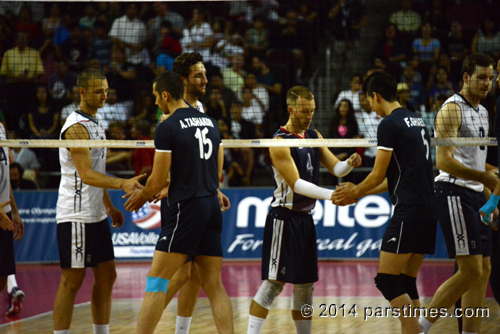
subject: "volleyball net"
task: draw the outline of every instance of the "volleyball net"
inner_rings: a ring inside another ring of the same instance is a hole
[[[24,163],[27,170],[40,170],[42,187],[57,187],[57,180],[43,182],[43,175],[57,176],[59,170],[58,147],[108,147],[108,171],[133,175],[140,166],[133,151],[153,148],[154,130],[162,114],[151,91],[154,78],[163,72],[174,70],[185,80],[185,100],[200,102],[192,105],[217,120],[226,154],[225,172],[236,177],[229,185],[262,185],[251,175],[266,174],[271,183],[270,162],[266,148],[286,145],[292,147],[328,147],[342,159],[357,151],[367,161],[374,159],[377,143],[377,128],[381,118],[373,111],[361,89],[364,79],[375,71],[383,71],[395,77],[399,104],[420,116],[432,135],[436,113],[446,100],[461,89],[463,83],[462,64],[470,52],[480,52],[491,57],[495,63],[490,91],[482,102],[488,115],[482,115],[484,123],[471,138],[432,138],[430,146],[488,146],[492,164],[496,164],[496,140],[492,138],[495,101],[498,94],[496,63],[500,55],[500,46],[494,43],[497,32],[488,13],[498,13],[497,2],[472,4],[477,17],[464,19],[463,3],[403,1],[399,4],[372,0],[336,1],[270,1],[263,2],[239,1],[95,2],[72,1],[68,2],[4,1],[0,2],[0,108],[7,135],[0,145],[13,148],[14,161]],[[58,140],[61,129],[69,115],[80,108],[82,90],[76,82],[82,71],[91,67],[105,76],[108,87],[105,104],[98,110],[107,139],[95,141],[77,140]],[[276,130],[287,122],[289,115],[285,94],[293,86],[303,86],[313,92],[316,108],[311,127],[318,130],[325,139],[288,140],[284,143],[271,139]],[[204,70],[194,66],[186,55],[196,53],[201,56]],[[23,148],[32,149],[38,165],[21,154]]]

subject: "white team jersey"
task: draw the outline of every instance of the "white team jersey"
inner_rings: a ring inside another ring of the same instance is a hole
[[[61,179],[58,196],[56,217],[57,223],[68,222],[72,222],[95,223],[104,220],[107,216],[103,203],[103,188],[91,186],[83,183],[73,162],[71,154],[68,148],[62,147],[58,149],[61,167]],[[101,116],[98,114],[94,117],[85,114],[76,109],[67,119],[61,131],[60,139],[63,139],[63,135],[66,130],[73,125],[78,123],[85,127],[89,134],[91,140],[106,140],[105,131],[102,124]],[[92,161],[92,170],[105,174],[106,158],[106,148],[91,148],[90,150]]]
[[[0,203],[6,203],[10,198],[10,178],[9,159],[8,148],[4,147],[0,147]],[[5,140],[7,139],[5,130],[4,126],[0,122],[0,140]],[[10,204],[4,207],[5,212],[8,213],[11,211],[11,206]]]
[[[488,133],[489,129],[488,112],[481,104],[476,110],[464,97],[459,94],[455,94],[446,101],[443,106],[449,103],[455,103],[460,107],[461,113],[461,125],[457,135],[459,137],[485,137]],[[485,171],[485,167],[487,151],[486,146],[456,146],[452,156],[463,165],[472,169],[480,171]],[[449,182],[478,192],[482,192],[484,187],[482,183],[476,181],[468,180],[453,176],[446,172],[440,170],[440,174],[435,179],[435,181]]]

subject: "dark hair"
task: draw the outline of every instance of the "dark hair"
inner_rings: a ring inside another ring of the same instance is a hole
[[[163,20],[162,22],[161,20],[160,27],[162,28],[166,28],[170,30],[172,30],[172,26],[173,27],[171,22],[167,20]]]
[[[382,72],[374,72],[364,81],[363,86],[363,92],[368,95],[371,96],[373,92],[377,93],[384,99],[389,102],[393,102],[397,100],[397,86],[396,82],[392,76],[386,73]]]
[[[191,66],[203,61],[203,57],[197,52],[193,52],[189,53],[184,53],[179,56],[175,59],[172,67],[172,71],[179,75],[178,76],[187,78],[189,75]]]
[[[15,162],[14,162],[9,165],[9,170],[11,170],[15,168],[17,168],[21,176],[21,178],[24,172],[24,168],[19,163]]]
[[[174,100],[180,100],[183,98],[184,90],[184,85],[179,75],[172,71],[167,71],[157,76],[152,83],[156,84],[155,88],[158,93],[161,94],[165,91],[169,93]]]
[[[466,56],[463,62],[462,69],[462,77],[464,73],[468,73],[471,77],[476,71],[478,66],[481,67],[487,67],[491,66],[493,67],[495,66],[494,62],[492,58],[484,54],[478,53],[473,53],[467,56]]]
[[[331,133],[335,132],[335,128],[336,130],[340,124],[341,119],[340,112],[340,106],[343,102],[347,102],[349,111],[347,114],[346,119],[346,125],[349,130],[350,128],[350,132],[357,134],[359,131],[357,122],[355,116],[355,111],[353,105],[351,101],[347,99],[342,99],[339,103],[335,110],[332,122]]]
[[[105,80],[107,78],[98,70],[93,68],[89,68],[89,69],[84,70],[80,75],[77,80],[77,86],[80,87],[84,88],[88,88],[89,82],[93,79]]]
[[[151,124],[150,123],[150,122],[144,119],[140,119],[132,125],[136,128],[135,129],[143,135],[147,135],[150,131]]]

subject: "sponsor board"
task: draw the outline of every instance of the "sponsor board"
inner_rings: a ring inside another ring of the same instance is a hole
[[[318,201],[312,215],[316,226],[318,254],[321,259],[342,258],[378,258],[381,240],[393,209],[387,194],[363,197],[354,205],[343,207],[336,207],[328,201]],[[233,188],[223,190],[231,202],[231,208],[223,214],[224,221],[222,243],[225,258],[233,259],[255,259],[261,256],[264,225],[270,202],[273,188],[243,189]],[[56,213],[57,191],[34,192],[14,192],[21,217],[25,223],[25,236],[20,242],[16,242],[16,260],[20,262],[58,262],[55,215]],[[111,228],[116,259],[128,259],[151,258],[160,232],[161,220],[161,205],[147,203],[139,212],[133,214],[124,210],[123,192],[118,190],[109,190],[110,196],[116,208],[124,213],[124,225],[120,228]],[[438,233],[435,258],[448,258],[441,232],[438,227]]]

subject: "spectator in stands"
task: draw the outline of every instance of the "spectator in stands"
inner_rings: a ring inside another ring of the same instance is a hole
[[[402,81],[407,84],[410,90],[409,103],[416,109],[414,110],[420,111],[425,110],[425,106],[427,101],[426,93],[423,86],[415,80],[415,70],[413,66],[409,65],[404,69],[402,77],[403,79]]]
[[[131,159],[133,160],[134,174],[135,176],[140,175],[146,173],[148,177],[151,173],[153,165],[155,150],[154,148],[137,148],[133,150]],[[133,123],[131,129],[131,135],[132,139],[144,141],[153,139],[149,137],[150,129],[150,123],[145,120],[139,120]]]
[[[33,175],[36,180],[38,179],[40,171],[41,166],[34,151],[32,149],[25,147],[20,148],[20,147],[13,148],[11,150],[13,157],[13,162],[20,164],[24,170]],[[20,133],[16,130],[12,130],[9,135],[9,139],[21,139]]]
[[[411,111],[414,112],[416,111],[413,105],[409,102],[410,98],[410,90],[409,86],[405,83],[404,82],[402,83],[398,83],[397,86],[397,91],[398,101],[402,107]]]
[[[428,105],[433,107],[434,102],[438,96],[446,96],[447,98],[451,96],[456,92],[458,92],[458,87],[448,79],[448,73],[444,67],[438,67],[435,77],[435,82],[428,90]]]
[[[308,25],[312,25],[316,22],[318,15],[316,11],[310,9],[307,2],[304,1],[299,3],[297,12],[299,21],[303,21],[307,23]]]
[[[48,86],[52,100],[56,108],[59,110],[71,101],[72,101],[72,89],[76,86],[77,78],[74,73],[69,71],[67,63],[62,59],[58,59],[55,63],[55,73],[50,77],[49,81]]]
[[[471,48],[472,52],[477,52],[489,55],[494,59],[498,59],[500,56],[500,33],[495,25],[494,18],[487,16],[482,25],[482,26],[475,35],[472,41]]]
[[[175,12],[170,11],[168,7],[170,5],[166,2],[154,2],[154,9],[157,15],[150,24],[150,33],[154,39],[154,46],[158,43],[162,36],[160,31],[161,29],[161,22],[165,21],[169,21],[172,25],[173,32],[179,40],[183,35],[183,31],[186,27],[185,21],[183,17],[179,14]]]
[[[30,45],[37,48],[41,45],[42,37],[39,26],[37,23],[32,20],[32,12],[31,7],[26,5],[21,8],[19,15],[19,19],[15,22],[13,30],[14,33],[24,32],[28,34],[29,40],[32,44]]]
[[[9,166],[10,172],[10,181],[11,187],[13,191],[30,190],[34,190],[38,189],[36,183],[31,180],[23,178],[24,170],[22,166],[18,162],[14,162]]]
[[[271,97],[274,95],[280,95],[282,91],[282,84],[278,75],[269,68],[265,59],[256,56],[252,58],[252,66],[253,72],[256,76],[258,84],[267,89],[268,92]]]
[[[146,91],[140,91],[138,97],[134,106],[134,115],[130,118],[130,122],[132,125],[139,120],[143,119],[151,122],[156,121],[156,108],[154,99],[150,93]]]
[[[107,148],[106,159],[106,169],[110,171],[122,171],[130,169],[131,162],[132,150],[128,149],[114,149]],[[114,140],[125,140],[129,139],[126,134],[124,123],[119,121],[112,121],[108,127],[109,139]]]
[[[211,51],[212,43],[211,39],[213,34],[212,28],[208,22],[206,22],[206,16],[204,12],[197,8],[195,8],[192,13],[192,18],[188,24],[187,27],[189,31],[189,35],[187,41],[185,39],[186,48],[185,52],[197,52],[201,54],[204,59],[209,60],[211,55]],[[184,43],[183,48],[184,50]]]
[[[96,10],[97,12],[95,5],[91,3],[87,3],[89,4],[86,4],[83,12],[83,16],[81,17],[79,21],[79,25],[83,28],[87,28],[91,30],[93,29],[93,26],[97,18],[96,17]]]
[[[172,63],[178,55],[182,54],[182,48],[178,40],[174,35],[172,23],[166,20],[161,22],[160,27],[160,38],[158,42],[155,46],[153,50],[154,55],[156,56],[159,54],[164,54],[172,58]],[[170,67],[169,71],[171,69],[171,65]]]
[[[0,76],[6,76],[7,83],[2,89],[7,97],[7,128],[13,129],[19,127],[19,118],[33,100],[31,97],[35,95],[36,87],[44,73],[44,69],[39,52],[35,49],[28,47],[28,42],[29,38],[27,32],[18,32],[16,42],[16,47],[8,50],[4,53],[0,69]]]
[[[222,95],[221,89],[218,87],[213,87],[210,91],[208,95],[208,100],[206,104],[206,114],[217,120],[223,119],[226,123],[229,118],[229,114],[225,106]]]
[[[222,100],[224,103],[225,109],[228,110],[230,109],[231,105],[236,99],[235,93],[231,89],[224,85],[223,79],[221,73],[214,73],[210,78],[207,87],[205,96],[209,97],[212,89],[219,89],[222,96]]]
[[[112,40],[108,35],[107,26],[105,22],[101,20],[96,20],[93,25],[93,31],[92,40],[89,47],[89,58],[98,58],[100,65],[103,69],[109,66],[111,61],[112,55],[112,50],[113,44]]]
[[[109,88],[106,102],[103,107],[97,111],[101,114],[103,126],[107,132],[109,128],[109,124],[116,121],[121,122],[125,124],[129,119],[131,112],[132,101],[130,101],[127,103],[119,102],[117,92],[115,88]]]
[[[256,75],[252,73],[248,73],[245,78],[245,86],[251,89],[253,99],[255,99],[261,107],[264,113],[267,114],[269,110],[270,103],[269,94],[267,90],[262,86],[257,83]],[[242,99],[241,92],[237,98]]]
[[[444,41],[444,48],[450,57],[450,77],[452,81],[457,82],[462,80],[461,75],[461,69],[463,61],[466,55],[470,54],[471,46],[471,41],[463,32],[462,26],[459,21],[452,21],[450,26],[450,30],[447,37]]]
[[[393,13],[390,17],[390,22],[396,25],[398,30],[404,38],[415,38],[420,30],[422,23],[421,16],[416,12],[412,10],[412,0],[401,0],[400,2],[401,6],[400,10]]]
[[[235,150],[231,150],[231,156],[233,173],[228,173],[230,178],[229,183],[230,186],[249,186],[251,182],[251,177],[254,165],[254,154],[253,149],[248,147]],[[229,130],[233,139],[255,139],[256,137],[255,127],[252,123],[242,118],[242,104],[238,101],[233,103],[230,110],[231,118],[229,124]]]
[[[438,61],[441,45],[438,39],[432,37],[432,27],[430,23],[423,23],[421,30],[421,37],[414,39],[412,45],[413,53],[418,55],[421,64],[429,64]]]
[[[450,3],[450,6],[448,18],[450,22],[455,21],[455,20],[460,22],[464,30],[464,34],[468,35],[473,36],[481,26],[481,24],[484,20],[486,16],[484,2],[480,2],[471,0],[464,0],[460,1],[455,1]]]
[[[46,17],[42,19],[42,23],[41,26],[43,35],[47,38],[48,38],[52,39],[54,35],[56,29],[61,23],[60,7],[59,3],[55,2],[53,2],[50,6],[49,16]]]
[[[386,27],[384,32],[384,36],[383,40],[379,43],[375,49],[373,56],[381,59],[386,65],[386,71],[390,74],[395,77],[399,77],[402,71],[401,66],[401,62],[406,60],[407,56],[408,50],[405,44],[397,38],[397,29],[395,24],[389,23]]]
[[[64,42],[70,37],[70,34],[69,27],[75,22],[70,12],[64,12],[62,16],[60,25],[55,29],[54,35],[53,39],[56,46],[61,47]]]
[[[360,109],[359,99],[359,95],[362,94],[362,89],[361,91],[363,79],[360,74],[355,74],[351,76],[350,83],[350,90],[345,90],[340,92],[335,102],[333,107],[334,109],[338,107],[341,101],[345,99],[349,100],[351,104],[355,111],[359,111]],[[343,158],[339,160],[344,160]]]
[[[124,48],[126,56],[126,61],[134,65],[140,65],[149,66],[150,62],[149,54],[145,46],[147,39],[147,29],[145,24],[141,20],[137,18],[138,9],[136,3],[128,3],[125,15],[114,20],[109,34],[116,48]]]
[[[260,15],[254,18],[253,27],[247,30],[245,36],[245,45],[248,51],[250,57],[254,55],[263,55],[269,46],[268,36],[268,32],[265,26],[264,20]]]
[[[85,42],[82,37],[82,31],[80,27],[76,22],[69,27],[70,37],[62,44],[61,49],[61,55],[64,60],[68,65],[69,70],[78,73],[82,71],[87,60],[88,52],[88,46]]]
[[[377,133],[378,125],[382,119],[371,107],[366,97],[366,94],[360,94],[359,97],[360,111],[355,114],[358,126],[359,132],[360,137],[365,138],[377,138]],[[363,163],[363,167],[373,167],[376,155],[377,149],[376,147],[367,147],[364,152]]]
[[[39,86],[37,89],[36,98],[37,102],[28,112],[28,122],[31,133],[30,138],[35,139],[54,139],[59,126],[59,119],[60,115],[56,111],[51,103],[51,99],[45,86]]]
[[[134,81],[137,75],[136,66],[128,62],[124,50],[119,48],[114,48],[112,52],[112,59],[109,67],[105,73],[110,86],[116,88],[119,100],[125,101],[126,100],[133,100],[134,94],[134,88],[135,84]]]
[[[240,91],[244,84],[244,78],[246,74],[243,69],[244,63],[244,57],[240,55],[237,55],[233,57],[232,67],[223,69],[222,68],[221,72],[223,79],[223,84],[230,89],[235,93]]]
[[[330,138],[341,138],[345,139],[352,138],[359,138],[359,131],[352,102],[347,99],[342,99],[339,103],[335,110],[330,130]],[[337,158],[341,161],[346,159],[356,152],[356,148],[332,148],[331,150]],[[352,181],[352,176],[346,176],[344,180]],[[358,98],[358,104],[359,102],[359,96]]]
[[[329,10],[328,18],[333,21],[333,25],[332,29],[333,35],[336,41],[336,46],[343,48],[345,52],[347,47],[349,49],[359,41],[360,35],[360,29],[367,25],[366,10],[364,4],[358,0],[337,0],[333,8]]]
[[[214,53],[212,56],[212,64],[221,68],[225,68],[230,67],[230,65],[233,60],[234,56],[238,55],[243,56],[245,55],[245,49],[243,45],[243,39],[241,35],[236,33],[226,36],[225,38],[219,41],[216,45],[214,49]]]
[[[243,87],[241,91],[242,103],[242,118],[253,123],[255,128],[256,132],[258,138],[262,138],[262,128],[264,120],[264,111],[261,104],[255,99],[252,93],[252,89],[249,87]]]

